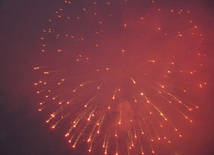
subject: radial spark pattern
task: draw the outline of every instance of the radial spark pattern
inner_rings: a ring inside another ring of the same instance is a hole
[[[39,111],[43,111],[50,115],[46,122],[51,124],[51,128],[61,128],[67,140],[73,148],[87,145],[88,152],[111,154],[153,154],[157,145],[162,142],[170,143],[174,137],[182,137],[179,128],[175,125],[178,119],[191,123],[190,112],[199,107],[194,103],[198,89],[203,88],[206,83],[202,79],[201,73],[204,59],[203,46],[204,35],[199,27],[195,25],[189,10],[161,7],[161,2],[142,0],[129,1],[125,0],[107,1],[87,1],[66,1],[61,8],[57,9],[54,17],[50,18],[43,30],[41,39],[42,43],[42,49],[41,66],[33,68],[38,72],[40,79],[34,84],[41,100]]]

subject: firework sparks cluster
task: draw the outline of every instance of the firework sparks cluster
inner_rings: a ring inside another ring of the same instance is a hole
[[[64,5],[56,11],[54,16],[50,18],[43,30],[41,38],[42,46],[42,51],[41,65],[34,68],[38,73],[40,79],[34,83],[41,101],[39,111],[49,113],[49,117],[45,122],[51,124],[52,129],[58,128],[63,131],[68,142],[75,148],[86,143],[88,152],[108,154],[151,154],[156,152],[156,146],[160,143],[171,143],[174,137],[183,137],[176,123],[177,119],[191,123],[191,111],[198,108],[194,98],[197,94],[197,90],[202,88],[207,84],[201,77],[205,55],[203,51],[203,42],[205,38],[200,28],[193,21],[190,10],[166,8],[160,8],[162,2],[136,0],[130,2],[126,0],[117,1],[88,1],[78,2],[64,1]]]

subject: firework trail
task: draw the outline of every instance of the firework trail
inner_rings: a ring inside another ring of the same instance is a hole
[[[198,89],[203,88],[207,83],[200,78],[204,60],[203,46],[204,34],[191,18],[191,11],[182,9],[161,8],[161,2],[136,0],[130,2],[126,0],[104,1],[86,1],[76,2],[66,1],[62,7],[56,10],[55,14],[44,27],[41,38],[42,48],[41,66],[33,68],[38,72],[40,79],[34,84],[41,100],[39,110],[50,114],[46,122],[50,124],[52,129],[60,128],[64,131],[67,141],[75,148],[86,143],[88,151],[97,154],[150,154],[155,153],[158,142],[170,143],[174,137],[182,137],[179,129],[176,125],[177,118],[191,123],[190,112],[198,107],[194,101]]]

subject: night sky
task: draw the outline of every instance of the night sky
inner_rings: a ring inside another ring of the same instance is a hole
[[[60,0],[21,0],[17,1],[9,0],[2,0],[0,3],[0,56],[0,80],[1,84],[0,91],[0,154],[10,155],[17,154],[24,155],[33,154],[37,155],[41,154],[47,155],[70,154],[74,155],[83,154],[87,154],[86,151],[80,148],[74,149],[68,144],[60,130],[51,130],[49,125],[46,124],[47,114],[38,112],[38,104],[40,100],[35,92],[33,83],[38,80],[38,76],[33,69],[37,65],[41,55],[41,41],[40,39],[43,28],[47,25],[49,17],[53,16],[56,9],[58,9],[62,3]],[[193,17],[198,25],[202,28],[206,37],[204,50],[207,55],[204,72],[204,76],[207,82],[207,86],[203,88],[203,93],[200,94],[200,100],[199,109],[193,112],[192,117],[194,122],[188,126],[184,125],[183,130],[184,136],[176,142],[172,144],[164,146],[158,150],[156,154],[183,155],[210,155],[214,154],[214,133],[214,113],[213,96],[214,86],[213,82],[214,76],[213,67],[214,69],[214,46],[213,42],[214,38],[214,10],[213,12],[214,2],[211,0],[181,0],[177,1],[173,0],[163,0],[161,4],[168,7],[174,6],[182,8],[191,8]]]

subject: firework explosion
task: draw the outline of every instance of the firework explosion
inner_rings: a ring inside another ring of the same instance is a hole
[[[56,15],[49,19],[49,23],[43,30],[41,39],[42,43],[42,50],[41,66],[34,68],[42,79],[34,84],[41,99],[39,111],[43,111],[51,116],[45,122],[51,124],[52,129],[58,128],[62,129],[68,142],[75,148],[86,143],[88,151],[98,154],[150,154],[155,152],[156,146],[160,140],[170,144],[174,137],[183,137],[176,125],[177,118],[191,123],[190,112],[198,107],[194,99],[198,89],[203,88],[207,83],[200,78],[205,55],[202,48],[204,37],[200,29],[191,18],[190,10],[178,9],[160,8],[161,2],[136,0],[130,2],[126,0],[118,0],[116,1],[84,1],[76,3],[66,1],[63,7],[56,10]]]

